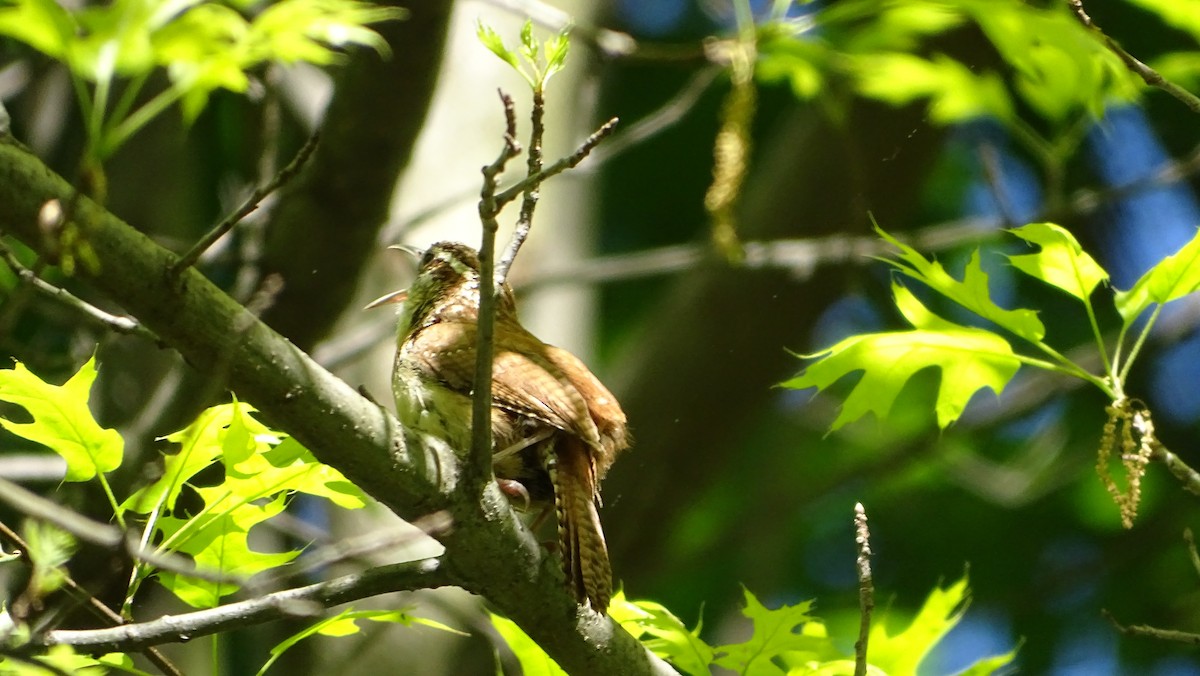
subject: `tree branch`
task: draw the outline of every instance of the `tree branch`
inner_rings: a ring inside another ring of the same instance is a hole
[[[1185,104],[1192,112],[1200,113],[1200,98],[1183,88],[1167,80],[1158,72],[1129,53],[1115,40],[1108,35],[1092,20],[1083,7],[1082,0],[1067,0],[1075,16],[1085,28],[1094,33],[1099,40],[1122,61],[1129,70],[1138,76],[1148,85],[1162,90]]]
[[[95,654],[136,651],[166,643],[183,642],[199,637],[246,627],[284,618],[319,617],[327,608],[372,596],[422,588],[435,588],[451,584],[436,558],[421,561],[391,564],[304,587],[276,592],[252,599],[179,615],[168,615],[149,621],[93,630],[55,630],[46,634],[43,640],[46,645],[69,645],[78,650]]]
[[[580,608],[566,590],[559,567],[545,555],[533,535],[523,526],[494,482],[475,495],[461,489],[462,468],[455,452],[438,439],[402,429],[396,419],[324,369],[190,267],[168,284],[168,272],[178,258],[88,199],[81,197],[72,215],[94,250],[97,266],[77,271],[80,279],[109,295],[199,370],[228,367],[230,386],[242,400],[256,406],[271,423],[287,431],[319,459],[333,467],[407,521],[445,509],[455,527],[437,538],[446,547],[445,570],[447,581],[484,596],[529,634],[568,672],[642,674],[668,669],[610,619]],[[39,229],[37,212],[50,199],[66,200],[74,193],[70,185],[19,144],[0,138],[0,227],[46,257],[55,249],[54,234]]]

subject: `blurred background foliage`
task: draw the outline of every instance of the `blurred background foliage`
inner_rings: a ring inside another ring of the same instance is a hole
[[[752,3],[753,25],[722,0],[544,4],[472,1],[412,3],[407,18],[378,27],[391,49],[359,49],[332,68],[253,64],[241,92],[207,79],[202,101],[159,116],[117,148],[89,149],[89,119],[74,102],[70,75],[2,17],[22,0],[0,10],[0,43],[0,98],[11,115],[11,131],[66,177],[88,177],[87,158],[102,156],[108,207],[179,253],[289,158],[317,126],[323,140],[306,173],[201,260],[202,269],[325,364],[387,402],[391,319],[357,312],[364,299],[408,279],[408,265],[374,255],[386,243],[478,238],[473,203],[480,166],[494,158],[502,122],[494,88],[524,91],[474,39],[476,17],[517,26],[528,12],[542,27],[556,31],[563,11],[576,20],[570,63],[551,89],[549,156],[567,152],[600,121],[619,115],[622,130],[579,171],[544,187],[545,203],[514,279],[536,333],[584,354],[626,407],[637,442],[606,480],[604,518],[617,576],[629,597],[654,599],[719,642],[732,643],[744,584],[769,606],[817,599],[812,612],[849,637],[858,618],[851,506],[862,501],[871,516],[878,600],[893,619],[912,613],[938,581],[956,580],[969,565],[973,598],[969,612],[922,671],[943,674],[1021,643],[1018,662],[1027,674],[1200,674],[1200,659],[1187,647],[1119,636],[1099,612],[1106,608],[1122,621],[1197,631],[1197,580],[1180,534],[1195,523],[1193,503],[1159,467],[1151,467],[1139,520],[1127,531],[1093,469],[1106,401],[1056,379],[1022,373],[1001,398],[979,395],[958,424],[939,433],[931,405],[936,373],[921,374],[886,421],[865,421],[827,436],[837,397],[773,388],[803,367],[791,352],[811,353],[853,333],[900,325],[889,299],[889,269],[865,256],[881,254],[869,216],[957,271],[980,243],[1011,254],[1020,248],[1001,229],[1048,218],[1067,226],[1125,289],[1148,267],[1190,239],[1200,219],[1194,195],[1197,165],[1196,111],[1141,81],[1058,0],[848,0]],[[0,350],[59,383],[100,344],[99,418],[127,436],[126,486],[144,481],[155,440],[223,398],[219,374],[194,374],[169,352],[85,323],[66,306],[29,293],[0,266]],[[421,596],[439,620],[477,635],[442,639],[383,624],[341,643],[304,642],[282,658],[302,674],[352,659],[365,670],[406,669],[408,673],[486,673],[492,658],[476,605],[444,594]],[[1194,466],[1200,419],[1200,339],[1195,308],[1174,308],[1150,347],[1131,392],[1155,410],[1161,440]],[[1133,55],[1187,88],[1200,83],[1200,3],[1130,0],[1086,5],[1093,19]],[[1088,352],[1087,321],[1051,289],[1022,280],[995,254],[983,256],[1000,305],[1040,308],[1050,336]],[[734,212],[743,257],[713,245],[713,219],[705,208],[719,131],[750,159]],[[0,472],[49,491],[62,475],[40,450],[0,436]],[[294,501],[295,528],[272,537],[337,539],[377,524]],[[263,628],[231,637],[227,673],[241,673],[264,662],[274,629]],[[72,487],[57,498],[86,512],[100,502],[86,487]],[[51,268],[43,275],[102,306],[120,310]],[[106,576],[124,583],[108,562],[81,576],[103,595]],[[146,92],[168,91],[180,81],[148,69]],[[745,54],[752,56],[753,81],[730,77]],[[726,104],[737,87],[753,88],[738,110]],[[1108,307],[1100,325],[1114,332],[1120,321]]]

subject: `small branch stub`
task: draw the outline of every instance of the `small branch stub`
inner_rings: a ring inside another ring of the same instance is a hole
[[[859,637],[855,644],[855,676],[866,676],[868,663],[867,659],[869,635],[874,604],[873,580],[870,564],[871,551],[870,544],[870,536],[865,509],[861,503],[855,503],[855,539],[857,550],[856,568],[859,586],[860,616],[860,626]]]

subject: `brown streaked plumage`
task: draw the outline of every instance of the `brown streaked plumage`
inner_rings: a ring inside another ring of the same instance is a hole
[[[492,424],[495,474],[509,494],[537,504],[554,503],[564,572],[577,599],[603,614],[611,598],[611,569],[598,511],[600,482],[617,455],[629,445],[626,418],[615,398],[578,358],[565,350],[543,343],[518,323],[512,291],[506,284],[499,290],[494,337]],[[465,245],[441,241],[422,255],[415,281],[407,291],[387,295],[369,306],[402,301],[393,384],[399,418],[409,427],[441,437],[457,449],[468,449],[471,436],[471,393],[473,389],[478,311],[479,258],[474,250]]]

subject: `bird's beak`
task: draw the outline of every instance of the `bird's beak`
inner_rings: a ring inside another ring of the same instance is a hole
[[[386,294],[366,305],[363,309],[368,310],[374,309],[384,305],[404,302],[407,297],[407,290],[405,289]]]
[[[388,250],[395,250],[411,256],[416,260],[420,260],[425,252],[425,249],[410,245],[398,244],[387,246]]]
[[[367,310],[371,310],[389,304],[394,304],[403,303],[407,297],[407,290],[401,290],[389,293],[371,302],[362,309]],[[400,244],[396,244],[386,247],[390,250],[395,250],[411,256],[418,260],[423,256],[425,250],[415,246]]]

